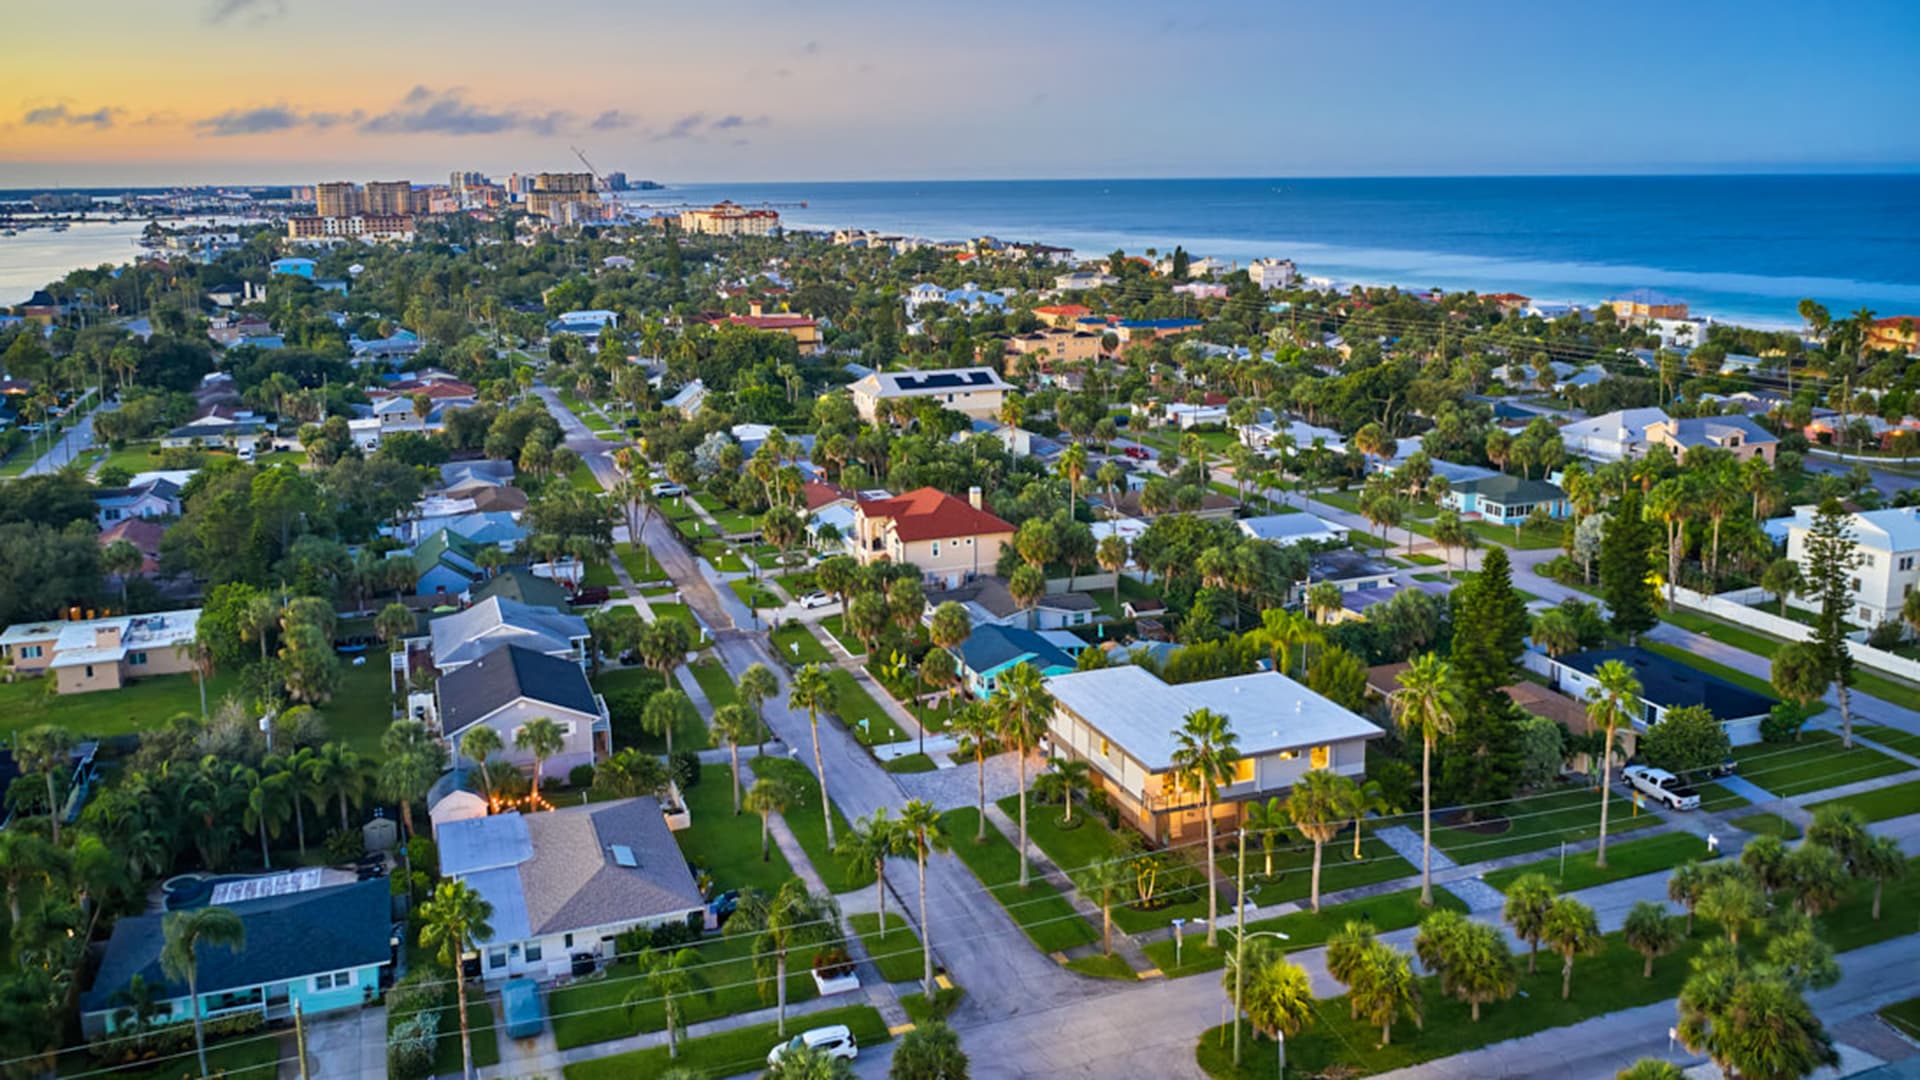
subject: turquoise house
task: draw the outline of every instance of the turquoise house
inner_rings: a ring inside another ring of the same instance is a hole
[[[301,257],[288,257],[274,260],[269,264],[270,274],[297,276],[310,281],[314,279],[317,264],[313,259]]]
[[[291,1019],[296,1003],[306,1016],[378,1001],[392,956],[389,882],[384,878],[333,885],[325,884],[328,871],[308,870],[221,883],[213,891],[211,901],[239,915],[245,927],[244,945],[236,950],[202,945],[198,954],[200,1011],[204,1019],[256,1011],[269,1023]],[[93,985],[80,999],[82,1028],[89,1039],[110,1035],[124,1023],[121,994],[137,975],[145,981],[159,1010],[154,1022],[190,1022],[192,1014],[186,985],[169,979],[161,966],[165,913],[122,918],[115,927]]]
[[[1088,646],[1084,641],[1066,631],[1036,631],[994,624],[976,626],[971,635],[956,649],[961,678],[974,698],[983,700],[992,697],[1002,676],[1023,663],[1033,666],[1043,677],[1076,671],[1078,654]]]
[[[1516,524],[1524,520],[1538,507],[1554,520],[1563,519],[1571,513],[1571,504],[1566,492],[1555,484],[1503,474],[1452,483],[1443,503],[1463,515],[1478,515],[1480,520],[1497,524]]]

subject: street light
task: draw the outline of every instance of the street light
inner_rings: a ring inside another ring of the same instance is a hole
[[[1243,1011],[1244,947],[1247,937],[1271,937],[1281,940],[1290,940],[1289,934],[1277,931],[1258,931],[1248,934],[1244,928],[1245,899],[1242,895],[1238,913],[1239,925],[1231,928],[1236,937],[1234,964],[1235,975],[1234,994],[1234,1060],[1237,1066],[1240,1059],[1241,1019]],[[1279,1066],[1277,1076],[1284,1077],[1285,1054],[1284,1033],[1277,1028],[1275,1033]]]

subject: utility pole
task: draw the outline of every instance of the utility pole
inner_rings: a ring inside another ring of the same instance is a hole
[[[304,1032],[303,1011],[300,1001],[296,1000],[294,1004],[294,1016],[296,1035],[296,1047],[300,1080],[309,1080],[308,1065]]]

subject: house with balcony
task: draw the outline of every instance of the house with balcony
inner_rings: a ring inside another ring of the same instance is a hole
[[[981,575],[993,573],[1000,555],[1013,541],[1015,527],[984,508],[979,488],[971,488],[965,501],[930,486],[900,495],[859,501],[854,508],[854,546],[861,565],[886,562],[911,564],[919,568],[925,581],[952,588]]]
[[[517,645],[503,645],[439,678],[433,710],[424,720],[457,749],[465,733],[481,725],[494,729],[505,749],[495,758],[530,773],[536,762],[531,754],[515,746],[515,739],[530,720],[541,717],[553,720],[563,732],[563,747],[542,764],[542,782],[565,777],[578,765],[593,765],[610,753],[610,721],[605,700],[592,689],[585,672],[576,663]]]
[[[441,875],[464,882],[491,905],[490,935],[475,942],[481,977],[490,985],[515,976],[546,980],[574,974],[577,962],[593,965],[616,958],[618,937],[629,930],[704,919],[706,904],[656,798],[644,797],[568,806],[526,815],[516,812],[446,822],[438,830]]]
[[[15,675],[51,675],[56,693],[65,694],[118,689],[137,678],[188,673],[193,670],[193,651],[200,608],[74,621],[47,620],[10,625],[0,632],[0,648]]]
[[[1086,761],[1125,819],[1156,844],[1190,843],[1204,835],[1205,817],[1200,793],[1183,787],[1172,774],[1178,733],[1187,716],[1202,707],[1224,716],[1237,736],[1241,756],[1231,780],[1218,791],[1215,809],[1216,826],[1230,833],[1247,801],[1284,794],[1309,770],[1324,769],[1359,779],[1365,775],[1365,743],[1386,734],[1380,727],[1283,675],[1267,672],[1170,685],[1140,666],[1122,665],[1098,670],[1059,675],[1045,681],[1055,702],[1048,733],[1052,752]]]
[[[271,1023],[291,1020],[296,1005],[307,1018],[337,1010],[359,1009],[380,1000],[382,979],[393,959],[390,885],[386,878],[336,881],[333,872],[316,868],[216,885],[210,902],[233,912],[244,925],[244,944],[236,949],[202,946],[198,951],[198,1011],[205,1020],[252,1013]],[[195,1010],[185,981],[170,977],[161,962],[166,912],[124,916],[115,925],[91,987],[80,996],[81,1029],[92,1040],[111,1035],[130,1022],[121,996],[137,976],[143,981],[159,1010],[150,1020],[163,1024],[190,1022]]]

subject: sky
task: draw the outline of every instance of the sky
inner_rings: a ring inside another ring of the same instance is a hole
[[[1623,0],[1600,6],[1537,0],[1376,0],[1372,2],[1060,0],[929,5],[867,0],[89,0],[81,23],[9,49],[0,73],[0,188],[445,178],[454,168],[492,173],[574,169],[577,146],[600,168],[664,182],[1068,177],[1465,175],[1579,173],[1906,171],[1920,170],[1920,3],[1777,0]]]

